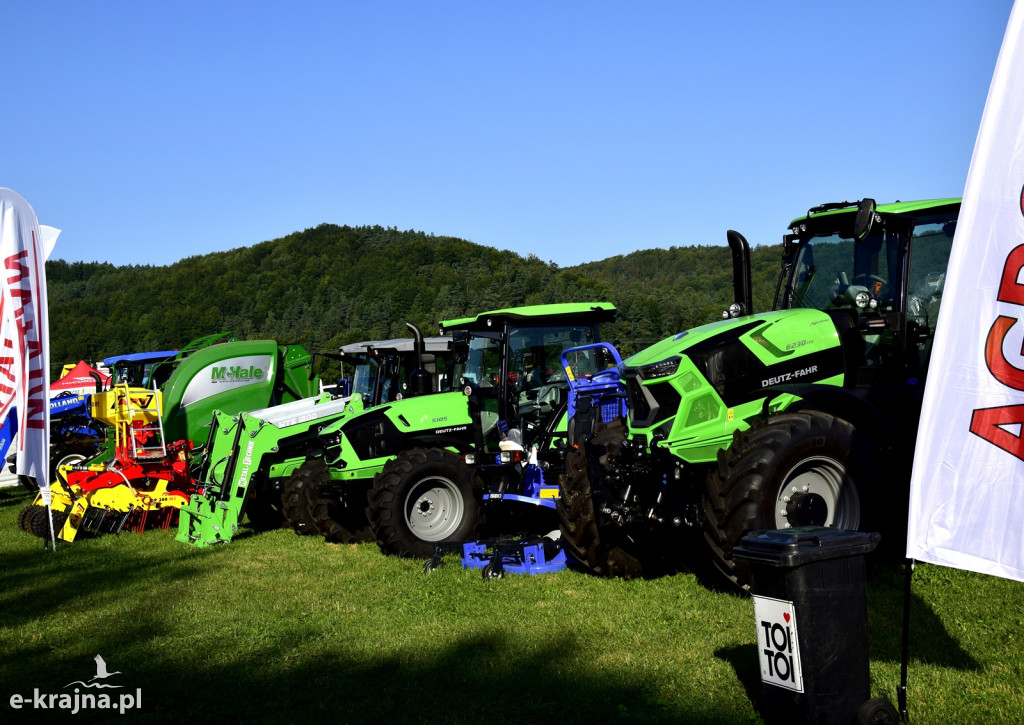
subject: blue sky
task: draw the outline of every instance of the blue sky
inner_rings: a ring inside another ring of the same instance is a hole
[[[788,221],[818,203],[871,196],[881,201],[961,195],[994,66],[1012,4],[1009,0],[855,2],[425,2],[52,2],[40,0],[7,6],[2,50],[5,108],[0,121],[7,147],[0,158],[0,184],[23,194],[42,222],[63,229],[54,257],[121,264],[168,264],[184,257],[255,244],[323,223],[388,226],[454,236],[568,265],[654,247],[724,244],[726,229],[738,229],[754,244],[777,243]]]

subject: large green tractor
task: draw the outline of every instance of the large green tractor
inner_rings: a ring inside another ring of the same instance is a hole
[[[452,340],[446,337],[424,338],[412,324],[416,339],[396,339],[355,343],[342,347],[338,353],[317,353],[317,356],[337,359],[350,374],[348,390],[326,390],[319,395],[270,408],[242,411],[216,411],[211,420],[205,459],[197,475],[198,492],[192,495],[179,520],[179,540],[199,546],[230,542],[244,514],[256,529],[274,528],[287,521],[298,534],[321,532],[315,518],[316,488],[310,474],[323,468],[319,433],[323,428],[349,416],[411,394],[410,383],[415,376],[421,392],[434,392],[447,378]],[[361,535],[365,525],[339,530],[340,522],[325,521],[325,534],[333,540],[348,540]],[[347,526],[349,517],[338,515]],[[352,529],[352,538],[343,534]]]
[[[685,548],[691,565],[706,565],[712,581],[733,588],[748,588],[749,570],[733,558],[733,549],[749,531],[813,525],[881,531],[891,552],[899,551],[905,531],[911,462],[929,355],[960,199],[946,199],[878,205],[868,199],[861,202],[824,205],[793,221],[785,237],[773,312],[752,312],[748,246],[742,236],[731,231],[736,299],[721,321],[680,333],[625,360],[621,370],[628,401],[628,417],[580,439],[570,460],[559,508],[563,537],[573,557],[597,574],[629,576],[653,574],[674,565]]]
[[[442,331],[453,336],[455,359],[452,390],[434,395],[400,400],[342,420],[321,432],[325,465],[316,472],[321,510],[330,519],[343,512],[353,519],[364,508],[378,546],[388,555],[432,557],[438,544],[475,538],[483,532],[485,501],[493,511],[490,533],[511,527],[529,529],[536,525],[534,517],[550,511],[549,530],[558,528],[554,513],[558,473],[564,469],[569,385],[559,357],[566,348],[599,342],[599,323],[613,321],[615,308],[607,302],[532,306],[499,310],[441,323]]]

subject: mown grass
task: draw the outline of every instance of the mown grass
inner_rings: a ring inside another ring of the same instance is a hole
[[[374,545],[340,546],[283,531],[241,536],[228,546],[201,551],[173,541],[173,531],[109,536],[60,546],[55,554],[16,526],[16,514],[28,501],[22,493],[0,489],[0,722],[110,721],[107,712],[49,713],[9,707],[10,694],[61,693],[66,684],[93,676],[95,654],[101,654],[122,685],[143,690],[142,708],[124,715],[125,722],[208,721],[235,722],[441,723],[760,722],[760,684],[751,601],[706,590],[688,573],[647,581],[602,580],[573,571],[488,581],[453,558],[427,576],[420,562],[383,557]],[[919,566],[914,583],[910,711],[915,722],[1018,722],[1023,711],[1020,584],[936,567]],[[873,572],[868,596],[872,694],[897,699],[903,574],[883,567]]]

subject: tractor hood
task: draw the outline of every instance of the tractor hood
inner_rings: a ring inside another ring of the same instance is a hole
[[[770,390],[789,385],[841,381],[847,369],[837,326],[830,314],[812,309],[795,309],[764,313],[716,322],[684,332],[656,344],[623,361],[623,374],[630,399],[630,426],[633,430],[659,428],[661,435],[669,437],[693,434],[692,426],[727,422],[741,405],[759,406]]]

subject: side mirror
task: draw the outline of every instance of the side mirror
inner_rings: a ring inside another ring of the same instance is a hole
[[[859,202],[854,222],[853,231],[853,236],[856,241],[860,241],[867,237],[870,233],[874,224],[876,215],[876,203],[874,199],[865,198]]]

